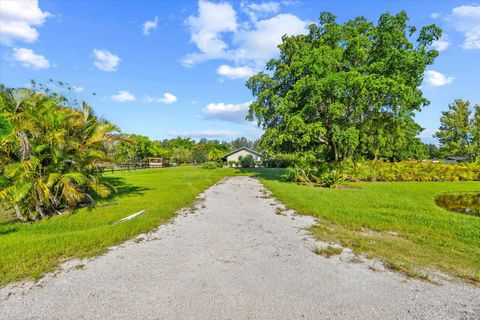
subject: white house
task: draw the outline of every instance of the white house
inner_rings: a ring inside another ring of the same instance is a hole
[[[246,147],[242,147],[240,148],[235,150],[225,155],[224,155],[222,159],[226,161],[239,161],[239,157],[244,157],[248,155],[251,155],[255,161],[261,161],[262,157],[263,156],[259,153],[253,150]]]

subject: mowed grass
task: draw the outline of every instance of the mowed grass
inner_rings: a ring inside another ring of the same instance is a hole
[[[444,182],[352,183],[350,190],[317,188],[281,181],[281,171],[275,170],[268,172],[256,171],[265,186],[271,190],[274,196],[291,208],[302,214],[310,215],[320,218],[320,223],[312,228],[313,235],[322,240],[337,242],[371,258],[376,258],[385,262],[387,266],[414,276],[421,270],[437,270],[464,279],[480,282],[480,217],[450,212],[436,206],[434,200],[436,195],[446,192],[480,191],[480,182]]]
[[[105,252],[109,246],[118,244],[141,233],[150,231],[172,218],[177,210],[192,203],[197,195],[224,177],[233,173],[231,169],[206,170],[192,167],[181,167],[178,168],[152,169],[108,174],[110,181],[119,186],[117,194],[111,198],[103,201],[95,208],[78,210],[72,214],[57,216],[36,223],[0,223],[0,286],[16,280],[27,278],[38,279],[41,275],[58,267],[61,262],[67,259],[91,257]],[[113,225],[113,222],[144,209],[145,213],[131,220]]]

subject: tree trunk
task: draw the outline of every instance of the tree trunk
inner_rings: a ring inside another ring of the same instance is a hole
[[[15,204],[14,206],[17,219],[19,219],[21,221],[26,221],[26,220],[23,216],[18,205],[19,204]]]
[[[42,219],[43,217],[44,219],[45,215],[41,206],[40,205],[36,205],[36,210],[40,215]]]

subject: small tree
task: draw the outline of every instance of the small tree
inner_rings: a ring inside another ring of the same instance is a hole
[[[440,148],[445,155],[452,156],[464,156],[474,161],[478,159],[479,155],[480,135],[479,129],[480,119],[480,105],[474,106],[473,118],[470,106],[470,102],[462,99],[458,99],[448,106],[448,110],[443,112],[440,120],[441,124],[439,130],[435,135],[439,140],[440,144]]]
[[[192,157],[192,153],[189,149],[183,148],[174,148],[172,151],[172,160],[180,164],[186,163],[191,161]]]

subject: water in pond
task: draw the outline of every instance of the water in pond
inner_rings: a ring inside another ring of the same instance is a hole
[[[436,197],[435,201],[437,205],[450,211],[472,215],[480,217],[480,193],[465,193],[463,194],[444,194]]]

